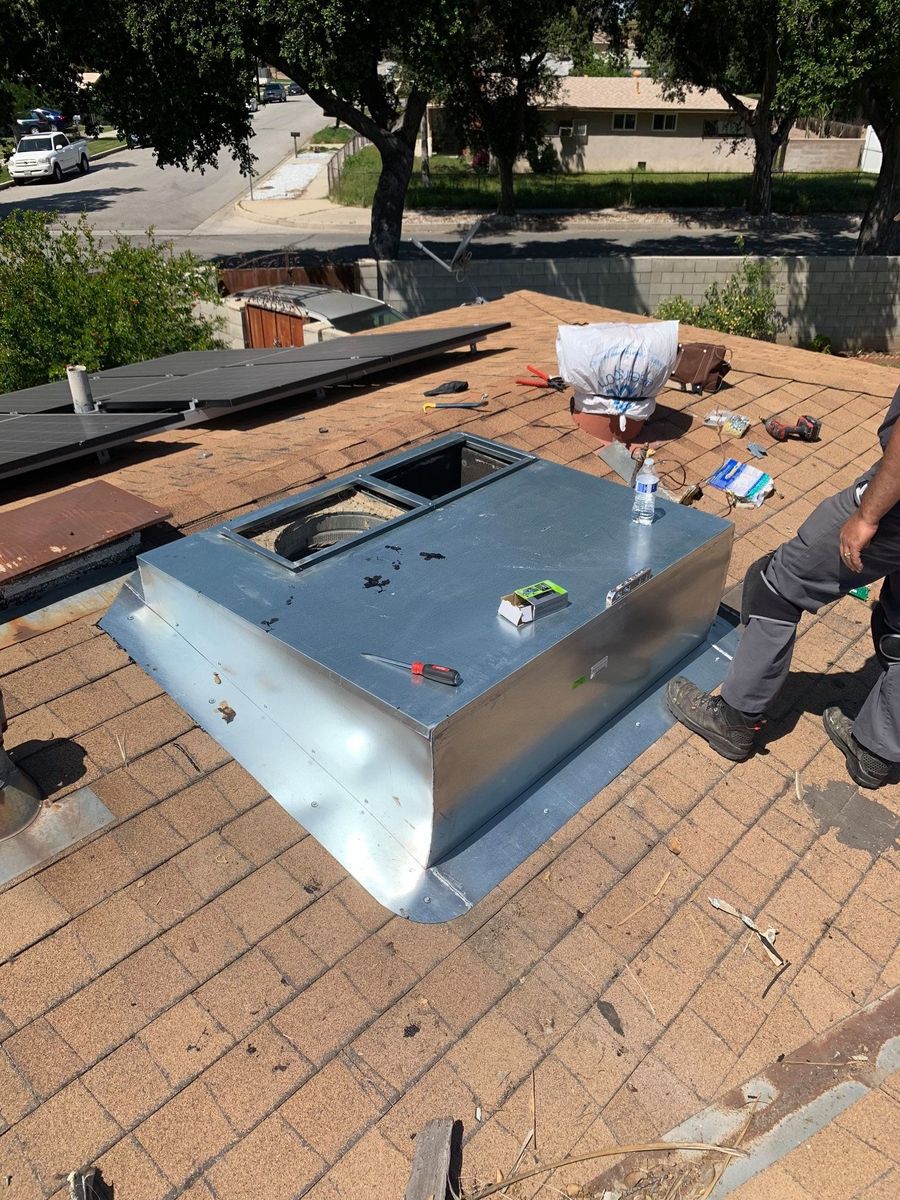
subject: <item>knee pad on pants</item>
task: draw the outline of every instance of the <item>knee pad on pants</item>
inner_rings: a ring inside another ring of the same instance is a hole
[[[743,587],[741,607],[741,623],[745,625],[754,617],[775,621],[786,624],[797,624],[802,616],[803,610],[774,591],[762,577],[773,556],[769,553],[753,563],[747,572]]]
[[[900,663],[900,633],[888,625],[882,605],[879,601],[872,607],[871,630],[874,648],[879,662],[885,670],[889,667]]]

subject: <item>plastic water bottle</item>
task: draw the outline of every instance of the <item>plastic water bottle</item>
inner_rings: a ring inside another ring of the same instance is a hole
[[[642,525],[652,525],[655,513],[655,499],[659,481],[655,468],[654,461],[652,453],[648,453],[637,475],[635,482],[635,492],[632,510],[632,522]]]

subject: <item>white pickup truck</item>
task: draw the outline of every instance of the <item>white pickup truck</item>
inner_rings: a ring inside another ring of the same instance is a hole
[[[67,135],[57,132],[50,132],[45,134],[31,135],[21,138],[6,165],[13,182],[17,185],[24,185],[29,179],[52,178],[56,183],[61,180],[65,172],[77,169],[83,175],[89,170],[88,143],[83,139],[71,140]]]

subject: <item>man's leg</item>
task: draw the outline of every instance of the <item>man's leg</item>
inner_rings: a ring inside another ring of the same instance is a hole
[[[744,619],[747,625],[719,696],[706,695],[684,678],[673,679],[666,690],[669,709],[686,726],[706,739],[716,750],[736,762],[750,755],[762,716],[780,691],[789,672],[797,624],[804,611],[813,612],[856,586],[874,581],[900,567],[900,521],[886,521],[863,558],[864,573],[853,575],[839,559],[839,529],[856,508],[853,488],[825,500],[802,525],[795,537],[780,547],[766,565],[761,561],[751,567],[745,583]]]
[[[850,776],[861,786],[872,788],[889,781],[900,761],[900,571],[886,578],[879,601],[873,610],[872,629],[873,642],[882,671],[855,720],[851,720],[838,707],[828,708],[822,716],[830,739],[844,752]]]

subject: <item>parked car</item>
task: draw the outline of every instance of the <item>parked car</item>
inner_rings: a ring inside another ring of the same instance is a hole
[[[296,82],[290,81],[287,87],[287,94],[290,96],[303,95],[303,89]]]
[[[47,132],[57,128],[61,128],[61,123],[58,119],[56,114],[50,110],[38,109],[32,109],[17,116],[15,123],[19,134]]]
[[[6,165],[13,182],[21,187],[30,179],[51,178],[58,183],[66,172],[76,170],[85,175],[90,169],[87,142],[83,139],[71,139],[65,134],[57,132],[22,137]]]
[[[121,130],[117,130],[116,136],[119,141],[125,142],[129,149],[144,148],[148,148],[152,147],[153,143],[152,137],[147,133]]]
[[[262,97],[262,101],[266,104],[278,102],[286,102],[287,96],[284,86],[276,82],[269,82],[264,85]]]

